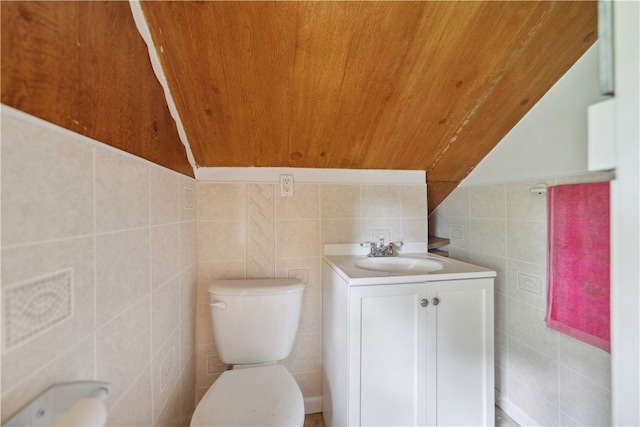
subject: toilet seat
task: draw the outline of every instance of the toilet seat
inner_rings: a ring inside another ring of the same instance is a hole
[[[191,420],[191,427],[218,426],[302,426],[304,421],[304,404],[302,394],[294,379],[284,366],[280,365],[265,366],[225,371],[213,384],[199,403]]]

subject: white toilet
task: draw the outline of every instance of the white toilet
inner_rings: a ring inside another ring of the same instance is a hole
[[[286,358],[292,349],[299,321],[304,285],[298,279],[249,279],[245,280],[224,280],[214,281],[209,288],[214,340],[221,360],[226,363],[232,365],[232,369],[224,372],[213,384],[199,403],[191,420],[191,426],[302,426],[304,422],[304,404],[302,394],[293,377],[284,366],[275,364],[279,360]]]

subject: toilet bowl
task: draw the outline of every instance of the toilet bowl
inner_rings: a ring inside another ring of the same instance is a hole
[[[209,389],[198,405],[191,421],[191,427],[220,426],[302,426],[304,422],[304,405],[302,393],[290,373],[281,365],[271,365],[252,368],[238,369],[226,371],[219,377]]]
[[[294,378],[285,367],[275,363],[289,355],[293,346],[301,309],[304,286],[298,279],[252,279],[248,280],[226,280],[214,281],[209,288],[211,316],[214,339],[221,360],[225,363],[232,365],[233,369],[224,372],[212,385],[198,404],[191,420],[191,427],[216,426],[284,426],[299,427],[303,425],[305,416],[303,396]]]

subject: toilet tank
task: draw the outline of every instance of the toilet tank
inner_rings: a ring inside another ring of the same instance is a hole
[[[226,364],[249,364],[276,361],[286,358],[290,353],[294,342],[300,315],[304,285],[297,279],[248,279],[244,280],[215,280],[209,287],[211,315],[214,340],[220,359]]]

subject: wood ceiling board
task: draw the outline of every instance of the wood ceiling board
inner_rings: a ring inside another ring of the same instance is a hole
[[[287,141],[291,114],[291,81],[294,67],[296,2],[211,2],[195,3],[173,2],[143,2],[142,6],[156,46],[162,46],[160,56],[166,76],[180,114],[197,163],[202,166],[286,166],[288,155]]]
[[[270,166],[430,170],[440,173],[434,166],[461,130],[470,135],[480,122],[496,123],[477,113],[484,104],[496,105],[491,114],[510,116],[491,99],[530,39],[549,15],[559,16],[554,2],[205,2],[143,2],[143,7],[157,45],[162,46],[161,58],[197,162],[201,166]],[[437,177],[443,181],[459,181],[460,177]],[[554,81],[540,82],[546,91]],[[482,144],[494,146],[499,137]],[[495,134],[505,135],[510,126]],[[472,152],[486,153],[484,148]],[[530,49],[527,54],[538,55]]]
[[[485,103],[479,106],[473,121],[458,135],[456,140],[434,165],[427,170],[429,180],[440,181],[461,181],[498,142],[502,139],[548,90],[584,53],[594,42],[597,29],[597,4],[593,2],[558,2],[553,5],[552,12],[547,15],[518,57],[514,59],[511,72],[505,75]]]
[[[348,167],[346,159],[341,157],[342,141],[334,137],[334,130],[338,112],[337,106],[342,93],[342,83],[346,70],[354,32],[353,23],[360,13],[361,2],[319,2],[312,5],[306,2],[298,11],[298,31],[296,43],[295,78],[293,85],[293,101],[292,116],[288,141],[290,151],[289,166],[310,167]],[[317,31],[318,27],[324,30]]]
[[[416,54],[424,63],[410,68],[403,80],[420,79],[417,84],[408,87],[408,93],[414,94],[418,104],[415,108],[396,108],[396,120],[400,125],[395,128],[396,134],[386,137],[409,154],[403,154],[393,162],[400,169],[425,168],[432,164],[458,130],[464,126],[469,114],[486,94],[496,78],[496,72],[502,68],[510,52],[518,46],[526,35],[529,27],[534,24],[544,12],[544,3],[526,2],[486,2],[468,3],[439,2],[433,4],[447,6],[450,10],[444,20],[444,28],[438,28],[429,23],[424,26],[432,30],[432,34],[427,32],[418,39],[426,41],[425,46],[432,44],[432,48]],[[435,43],[429,42],[434,36],[438,38]]]
[[[137,31],[127,2],[18,2],[2,1],[2,103],[164,166],[186,175],[193,176],[193,170],[187,159],[186,152],[167,107],[162,90],[151,68],[146,46]]]

